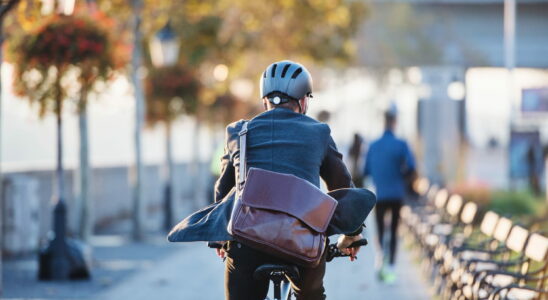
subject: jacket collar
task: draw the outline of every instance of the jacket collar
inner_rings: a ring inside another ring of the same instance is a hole
[[[394,135],[393,130],[389,129],[386,129],[383,134],[383,137],[393,137]]]

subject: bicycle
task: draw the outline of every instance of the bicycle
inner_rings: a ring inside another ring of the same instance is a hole
[[[283,264],[265,264],[258,267],[255,271],[253,277],[257,280],[263,280],[266,278],[273,283],[273,298],[271,299],[267,296],[266,300],[291,300],[293,293],[290,284],[290,280],[297,280],[299,277],[299,270],[295,265]],[[338,257],[348,257],[349,255],[340,251],[337,247],[335,242],[327,247],[326,261],[329,262]],[[348,248],[363,246],[366,246],[368,243],[367,239],[361,239],[351,244]],[[210,248],[221,248],[219,244],[209,243]]]

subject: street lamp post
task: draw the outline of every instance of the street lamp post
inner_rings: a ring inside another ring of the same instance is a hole
[[[162,29],[157,32],[151,40],[149,46],[153,65],[158,68],[173,66],[177,64],[179,53],[179,40],[171,27],[170,22],[168,22]],[[165,137],[166,140],[165,147],[166,152],[165,157],[166,159],[164,173],[164,191],[163,195],[164,213],[164,228],[167,232],[171,229],[173,216],[173,191],[172,187],[173,179],[173,167],[171,135],[172,134],[171,125],[171,121],[168,116],[166,116],[165,125],[166,132]]]
[[[58,98],[56,111],[57,121],[57,161],[56,176],[57,180],[56,195],[53,196],[55,205],[53,212],[53,236],[48,245],[40,251],[38,277],[43,280],[86,279],[90,277],[89,267],[84,256],[82,247],[74,241],[66,238],[67,214],[66,202],[64,199],[64,177],[62,143],[63,145],[62,132],[62,99]],[[58,4],[60,9],[58,13],[69,15],[72,13],[74,6],[74,0],[59,0]]]

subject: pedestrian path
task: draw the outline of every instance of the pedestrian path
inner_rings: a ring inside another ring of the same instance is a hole
[[[396,272],[398,278],[395,284],[391,285],[387,285],[378,281],[375,271],[375,249],[374,245],[370,245],[358,254],[358,260],[352,263],[347,259],[337,259],[328,264],[327,272],[325,280],[325,285],[328,299],[357,299],[380,300],[396,299],[401,300],[424,300],[431,299],[429,294],[427,285],[419,271],[418,265],[412,263],[409,252],[399,250]],[[373,238],[369,237],[370,242],[373,243]]]
[[[143,299],[176,299],[211,300],[224,299],[223,286],[224,275],[222,262],[215,254],[213,250],[207,248],[205,243],[193,243],[180,246],[178,250],[174,251],[159,262],[140,272],[135,274],[123,282],[100,294],[96,295],[94,299],[108,300],[131,299],[136,300]],[[351,263],[347,258],[340,258],[328,263],[327,272],[325,283],[328,299],[374,299],[425,300],[430,298],[427,292],[427,286],[422,280],[417,266],[411,262],[408,253],[400,250],[398,269],[397,267],[398,281],[395,285],[389,286],[377,282],[374,270],[374,246],[370,245],[360,252],[358,261]]]
[[[141,272],[135,274],[124,282],[93,298],[100,300],[111,300],[130,299],[134,300],[145,299],[223,299],[223,263],[215,254],[214,250],[209,249],[204,243],[191,243],[182,245],[179,249],[173,252],[158,263]]]

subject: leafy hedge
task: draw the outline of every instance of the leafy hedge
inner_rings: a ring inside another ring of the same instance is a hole
[[[502,215],[520,216],[527,215],[541,215],[545,209],[545,201],[534,196],[530,192],[524,191],[497,191],[492,194],[491,199],[487,206],[487,209],[492,210]]]

